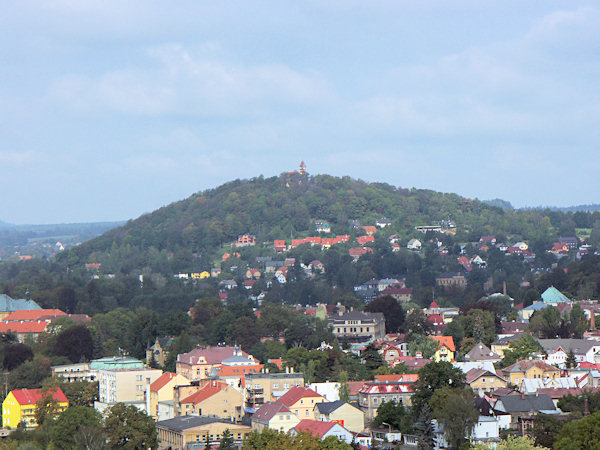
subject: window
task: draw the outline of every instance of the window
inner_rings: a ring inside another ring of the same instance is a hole
[[[136,381],[142,381],[142,375],[136,375]]]
[[[308,416],[309,416],[309,410],[306,410],[305,415]]]
[[[278,383],[274,383],[272,387],[275,389],[279,388],[278,387]]]

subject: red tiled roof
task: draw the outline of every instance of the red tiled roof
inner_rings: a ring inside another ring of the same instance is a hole
[[[363,380],[364,381],[351,381],[347,382],[349,390],[349,396],[353,396],[357,395],[360,390],[364,385],[364,384],[368,382]]]
[[[66,313],[58,309],[38,309],[36,310],[18,310],[11,313],[6,317],[5,316],[5,321],[32,321],[41,319],[42,317],[55,316],[66,316]]]
[[[395,381],[412,382],[416,382],[420,376],[417,374],[393,374],[391,375],[376,375],[375,378],[376,381]]]
[[[439,307],[437,303],[437,302],[434,301],[436,300],[432,301],[430,305],[429,304],[429,309],[439,309]]]
[[[369,242],[374,242],[374,236],[361,236],[356,238],[357,243],[363,245]]]
[[[181,401],[181,403],[188,403],[197,404],[203,401],[216,394],[227,387],[227,383],[214,381],[208,385],[191,395]]]
[[[42,389],[23,389],[19,390],[15,390],[11,391],[17,401],[21,406],[26,405],[33,405],[44,396],[46,392]],[[59,386],[54,391],[48,391],[53,393],[53,398],[62,403],[64,402],[68,402],[68,400],[63,392]]]
[[[337,422],[330,422],[313,420],[307,419],[303,419],[299,424],[294,427],[295,430],[299,432],[305,431],[308,432],[314,436],[321,438],[334,426],[338,424]]]
[[[14,333],[41,333],[45,331],[50,321],[43,320],[45,321],[26,321],[22,322],[18,321],[10,321],[12,322],[4,321],[0,322],[0,333],[6,333],[10,331]]]
[[[438,341],[439,345],[440,346],[444,345],[445,346],[451,351],[455,351],[455,347],[452,336],[431,336],[434,340]]]
[[[232,366],[222,365],[216,368],[217,376],[243,376],[248,373],[259,373],[265,365],[259,364],[254,365],[244,366]]]
[[[157,379],[152,383],[151,383],[150,387],[151,391],[157,392],[165,386],[168,382],[172,380],[176,375],[175,373],[167,372],[165,372]]]
[[[204,357],[206,364],[212,365],[219,364],[224,360],[233,356],[237,352],[241,353],[241,356],[248,358],[251,356],[245,352],[232,346],[220,347],[210,346],[212,347],[198,347],[187,353],[178,355],[178,361],[188,364],[200,364],[200,358]]]
[[[278,401],[289,407],[292,406],[302,398],[311,397],[323,397],[316,392],[311,389],[300,386],[294,386],[285,393],[285,394],[278,399]]]

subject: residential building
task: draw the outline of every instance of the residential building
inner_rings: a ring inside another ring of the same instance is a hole
[[[519,386],[523,379],[533,379],[538,378],[542,379],[551,378],[555,378],[560,376],[560,370],[555,367],[548,364],[543,361],[537,360],[521,360],[503,369],[502,372],[510,383],[515,386]]]
[[[250,431],[253,429],[249,426],[233,423],[229,421],[217,418],[194,416],[196,415],[190,415],[186,416],[181,416],[170,419],[157,422],[156,426],[158,437],[158,450],[184,449],[189,450],[195,449],[199,450],[205,448],[207,435],[211,445],[218,446],[225,430],[229,430],[234,440],[234,445],[240,447]]]
[[[506,388],[508,385],[507,381],[496,373],[483,369],[474,369],[469,370],[466,374],[466,382],[474,392],[479,394],[480,396],[484,394],[489,394],[500,388]]]
[[[236,247],[254,246],[256,244],[256,240],[255,236],[246,234],[238,236],[236,243]]]
[[[326,422],[336,422],[343,426],[349,431],[357,433],[361,432],[365,427],[365,413],[360,409],[347,402],[336,400],[338,401],[317,403],[314,408],[314,412],[315,420]]]
[[[280,402],[269,402],[262,405],[251,417],[252,425],[252,429],[261,432],[267,428],[286,433],[300,422],[300,420],[297,415],[292,412],[287,406]]]
[[[129,357],[106,357],[88,362],[63,365],[51,367],[53,377],[60,377],[69,382],[80,381],[98,381],[99,370],[124,369],[140,369],[146,367],[142,361]]]
[[[422,244],[420,240],[416,239],[410,239],[407,244],[407,249],[412,250],[421,250],[422,246]]]
[[[175,417],[174,410],[174,388],[178,385],[188,385],[190,381],[181,375],[170,372],[165,372],[160,377],[150,384],[150,409],[146,412],[156,420],[165,420]],[[163,405],[163,409],[159,407]],[[164,411],[164,415],[160,413]],[[172,410],[172,414],[168,413]]]
[[[481,342],[480,342],[471,349],[465,356],[465,362],[478,361],[486,361],[499,362],[502,358],[499,354],[494,353],[491,349]]]
[[[558,412],[551,398],[545,394],[526,395],[522,393],[520,394],[515,394],[500,396],[494,405],[494,409],[511,415],[511,422],[510,427],[519,431],[519,434],[526,434],[533,425],[533,420],[538,413],[551,414],[557,414]]]
[[[336,422],[325,422],[308,419],[304,419],[289,431],[292,436],[302,432],[306,432],[322,440],[330,436],[333,436],[349,444],[353,442],[353,434],[343,426]]]
[[[358,393],[358,398],[359,406],[365,414],[365,418],[366,422],[370,422],[377,414],[377,409],[383,402],[393,401],[406,406],[411,406],[411,397],[413,393],[412,382],[400,381],[385,381],[381,382],[375,381],[364,383]]]
[[[555,365],[561,368],[565,368],[565,363],[570,352],[572,351],[577,362],[600,363],[600,341],[580,339],[538,339],[539,342],[547,353],[545,360],[548,364]]]
[[[245,407],[252,411],[259,407],[265,403],[277,400],[291,388],[295,386],[304,386],[304,378],[302,373],[294,373],[292,369],[286,368],[286,373],[271,373],[267,372],[253,373],[248,373],[245,377]]]
[[[452,288],[464,289],[466,287],[467,281],[464,275],[455,273],[444,273],[436,277],[436,286],[441,287],[445,289]]]
[[[160,365],[160,366],[164,366],[165,364],[167,353],[170,348],[173,341],[173,337],[163,337],[161,338],[157,337],[154,344],[146,349],[146,363],[150,365],[153,361]]]
[[[176,386],[174,392],[174,402],[175,416],[186,415],[194,415],[218,417],[235,421],[241,421],[243,400],[243,393],[223,382],[215,380],[207,380],[194,392],[186,396],[186,391],[182,390],[182,386]]]
[[[58,387],[55,389],[47,391],[40,389],[24,389],[14,390],[9,393],[3,402],[2,409],[2,424],[3,428],[12,429],[16,428],[22,423],[28,428],[34,428],[38,426],[35,418],[35,414],[37,407],[37,402],[49,393],[58,402],[57,407],[58,414],[68,408],[69,402],[62,390]]]
[[[452,336],[432,336],[430,337],[438,342],[438,349],[434,355],[433,358],[435,362],[446,361],[450,362],[454,361],[455,346],[453,340]]]
[[[99,391],[99,400],[95,403],[95,407],[98,411],[103,412],[107,408],[117,403],[124,403],[133,405],[145,411],[149,410],[149,395],[145,392],[150,389],[150,385],[162,375],[162,370],[143,367],[145,368],[113,369],[102,369],[98,371]]]
[[[230,357],[234,360],[229,360],[227,365],[248,366],[257,364],[258,362],[255,358],[237,347],[226,346],[220,347],[216,346],[204,347],[199,346],[190,352],[178,355],[176,363],[176,372],[190,380],[205,379],[210,377],[212,370],[227,362]]]
[[[295,386],[290,388],[287,392],[278,399],[278,401],[286,406],[300,419],[314,419],[314,408],[317,403],[326,402],[326,398],[320,395],[311,389],[300,386]]]
[[[516,333],[516,334],[504,337],[492,342],[491,347],[492,352],[497,354],[501,357],[504,357],[504,351],[510,348],[511,342],[515,341],[521,337],[523,333]]]
[[[372,340],[382,339],[385,335],[385,321],[383,313],[371,313],[355,311],[340,313],[336,316],[332,316],[327,319],[333,328],[333,333],[338,339],[345,338],[351,341],[357,341],[364,342]]]

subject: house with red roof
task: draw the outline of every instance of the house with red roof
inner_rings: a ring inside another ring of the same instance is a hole
[[[365,414],[365,420],[370,423],[377,414],[377,410],[382,403],[392,401],[407,406],[411,406],[411,399],[413,392],[413,386],[414,382],[410,380],[402,381],[373,381],[365,383],[359,391],[358,396],[359,405]]]
[[[10,333],[16,335],[18,342],[23,343],[28,337],[36,341],[41,333],[46,331],[51,322],[50,320],[39,320],[35,321],[4,321],[0,322],[0,333]]]
[[[24,389],[14,390],[9,393],[5,399],[2,406],[3,410],[2,419],[3,428],[14,429],[22,423],[28,428],[34,428],[38,426],[35,417],[38,401],[49,395],[58,402],[57,407],[57,412],[60,413],[68,408],[69,402],[62,390],[59,387],[47,390],[41,389]]]
[[[267,428],[276,430],[283,433],[287,433],[292,428],[300,423],[300,419],[285,405],[278,401],[276,402],[269,402],[262,405],[251,417],[252,429],[261,432]]]
[[[240,421],[242,416],[243,395],[240,390],[234,388],[225,382],[216,380],[209,380],[203,383],[201,387],[190,395],[186,396],[186,390],[180,387],[175,390],[174,401],[175,405],[175,415],[190,415],[211,416],[234,421]]]
[[[67,315],[66,313],[58,309],[38,309],[34,310],[18,310],[11,313],[3,319],[6,321],[36,321],[42,319],[48,319],[62,317]]]
[[[176,373],[184,375],[188,380],[206,379],[211,375],[212,369],[222,365],[251,366],[258,364],[258,361],[252,356],[237,347],[227,346],[212,346],[204,347],[198,346],[190,352],[178,355],[176,363]]]
[[[360,245],[364,245],[368,243],[373,242],[375,241],[374,236],[370,235],[365,235],[367,236],[360,236],[356,238],[357,243]]]
[[[353,434],[337,422],[328,422],[308,419],[304,419],[297,425],[290,430],[290,434],[294,436],[302,432],[306,432],[322,440],[330,436],[333,436],[349,444],[353,442]]]
[[[353,258],[353,262],[355,262],[362,256],[368,253],[373,253],[373,249],[369,247],[354,247],[349,249],[349,255]]]
[[[311,389],[301,386],[293,386],[277,400],[286,406],[300,419],[314,419],[314,408],[315,404],[328,401],[327,399]]]
[[[274,248],[276,252],[285,252],[287,248],[285,240],[275,240],[274,243]]]
[[[452,336],[432,336],[430,337],[438,342],[438,349],[434,355],[433,359],[437,362],[442,361],[454,362],[455,347]]]
[[[371,236],[377,232],[377,227],[375,226],[362,226],[361,228],[365,231],[366,235]]]
[[[174,417],[174,410],[173,406],[174,394],[174,387],[177,385],[185,385],[189,384],[189,380],[182,375],[170,372],[165,372],[160,377],[150,384],[150,411],[146,411],[156,420],[166,420]]]

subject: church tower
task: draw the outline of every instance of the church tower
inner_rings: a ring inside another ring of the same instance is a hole
[[[299,174],[301,175],[305,175],[307,173],[306,166],[304,162],[305,161],[301,161],[299,168]]]

